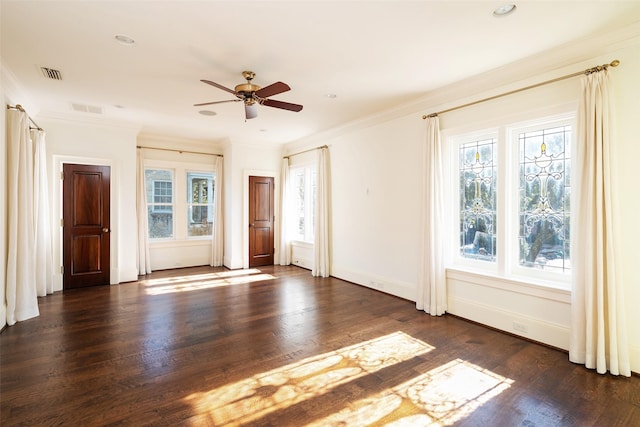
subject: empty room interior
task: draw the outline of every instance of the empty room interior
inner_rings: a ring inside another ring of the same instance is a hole
[[[6,107],[0,122],[0,326],[0,425],[10,425],[501,426],[640,426],[640,276],[633,267],[640,258],[640,196],[635,182],[640,153],[636,131],[640,108],[640,7],[639,1],[274,1],[70,1],[0,0],[0,95]]]

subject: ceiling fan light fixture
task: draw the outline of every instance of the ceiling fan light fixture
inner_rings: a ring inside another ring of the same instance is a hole
[[[493,14],[494,17],[501,17],[509,15],[513,13],[516,9],[516,5],[514,4],[504,4],[494,9]]]

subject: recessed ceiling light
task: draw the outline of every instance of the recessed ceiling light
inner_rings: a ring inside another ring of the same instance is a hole
[[[337,95],[333,93],[328,93],[324,95],[324,96],[328,98],[333,99],[337,97]]]
[[[132,38],[125,35],[116,35],[115,37],[116,41],[123,45],[132,46],[135,44],[135,40]]]
[[[260,132],[267,132],[268,130],[264,128],[259,129]]]
[[[504,4],[494,9],[493,14],[494,17],[500,17],[508,15],[512,13],[516,10],[516,5],[514,4]]]
[[[217,113],[213,111],[209,110],[203,110],[199,111],[199,114],[206,116],[215,116]]]
[[[115,104],[114,107],[118,109],[122,109],[126,108],[124,106],[119,104]]]

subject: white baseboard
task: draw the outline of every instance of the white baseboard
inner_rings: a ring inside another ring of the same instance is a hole
[[[524,316],[516,312],[503,309],[498,307],[481,304],[477,302],[459,297],[454,297],[450,295],[448,299],[448,313],[504,331],[513,334],[562,349],[568,350],[569,344],[570,331],[568,327],[544,321],[540,319]]]
[[[416,285],[412,283],[403,282],[365,273],[352,271],[333,266],[331,273],[332,276],[370,288],[380,291],[412,301],[416,301]]]

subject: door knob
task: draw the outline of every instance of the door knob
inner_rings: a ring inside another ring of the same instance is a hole
[[[108,228],[104,228],[101,230],[105,233],[109,232],[109,229]]]

